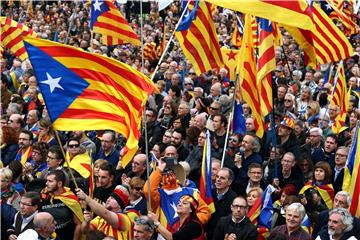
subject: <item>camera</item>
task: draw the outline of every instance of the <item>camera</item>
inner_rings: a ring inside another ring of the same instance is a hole
[[[172,157],[166,157],[165,160],[166,164],[169,165],[177,165],[177,159]]]

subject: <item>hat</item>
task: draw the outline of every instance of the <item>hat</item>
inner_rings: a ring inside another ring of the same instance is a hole
[[[288,117],[284,117],[283,121],[281,121],[280,125],[286,126],[287,127],[291,129],[294,129],[295,125],[295,120],[292,118]]]
[[[129,199],[127,195],[119,189],[114,189],[114,190],[111,194],[110,196],[114,198],[117,202],[121,208],[121,209],[125,209],[125,208],[129,203]]]

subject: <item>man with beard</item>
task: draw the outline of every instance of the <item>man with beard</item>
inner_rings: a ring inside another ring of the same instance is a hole
[[[242,139],[240,134],[234,133],[229,137],[228,143],[228,147],[226,151],[224,162],[224,166],[229,168],[233,168],[234,167],[234,163],[235,155],[240,152],[239,151],[241,142]]]
[[[181,129],[175,129],[172,135],[171,141],[172,145],[176,147],[178,155],[178,161],[185,161],[189,153],[189,151],[184,145],[184,140],[186,136],[186,133]]]
[[[330,165],[333,169],[335,166],[335,154],[338,144],[338,140],[336,136],[336,135],[331,134],[326,137],[324,145],[324,156],[323,161],[325,161],[330,164]]]
[[[19,149],[15,157],[15,160],[19,161],[22,163],[23,167],[27,161],[28,163],[31,159],[32,153],[32,149],[31,144],[33,139],[33,135],[31,131],[27,130],[22,130],[19,136],[18,144],[19,148]]]
[[[111,163],[105,162],[99,166],[99,170],[97,178],[98,178],[97,184],[95,188],[94,189],[93,198],[97,200],[101,203],[105,203],[108,198],[115,188],[116,186],[114,183],[115,172],[115,168]]]
[[[116,239],[131,239],[131,225],[132,225],[130,217],[123,211],[129,202],[128,196],[124,192],[119,189],[115,189],[106,201],[105,206],[92,199],[88,196],[80,189],[76,189],[78,198],[85,201],[90,208],[93,213],[97,215],[93,220],[91,211],[84,211],[85,220],[82,224],[82,231],[86,232],[90,229],[95,229],[106,234],[109,237]]]
[[[76,240],[81,238],[81,223],[83,222],[84,218],[81,207],[79,203],[78,199],[70,189],[64,186],[66,179],[64,172],[61,170],[54,170],[47,175],[46,182],[46,188],[42,192],[42,198],[41,211],[50,213],[54,218],[56,222],[56,233],[60,239],[72,239]]]

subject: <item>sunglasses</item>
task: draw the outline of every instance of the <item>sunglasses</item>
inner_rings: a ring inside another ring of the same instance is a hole
[[[185,85],[193,85],[190,83],[185,83]]]
[[[214,110],[219,110],[219,108],[210,107],[210,109],[216,111]]]
[[[286,99],[283,101],[288,102],[292,102],[292,100]]]
[[[69,148],[77,148],[81,145],[77,144],[71,144],[73,145],[68,145]]]
[[[133,189],[139,191],[143,190],[143,188],[141,187],[133,187]]]
[[[189,73],[189,75],[196,75],[196,73]]]
[[[238,140],[234,138],[230,138],[229,141],[234,142],[238,142]]]

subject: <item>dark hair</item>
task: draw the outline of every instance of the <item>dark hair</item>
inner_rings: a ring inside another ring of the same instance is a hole
[[[30,191],[31,192],[26,192],[22,197],[28,198],[31,199],[31,202],[33,206],[35,205],[39,206],[40,204],[40,194],[38,192],[34,192]]]
[[[67,142],[69,145],[70,141],[75,141],[79,143],[80,145],[80,139],[77,137],[70,137]]]
[[[175,94],[175,95],[178,99],[181,95],[181,91],[180,87],[176,85],[172,85],[170,88]]]
[[[330,137],[333,139],[334,139],[335,143],[338,144],[338,137],[334,134],[329,134],[327,137],[327,138]]]
[[[86,240],[100,240],[105,238],[107,236],[104,233],[97,230],[90,230],[86,235]]]
[[[56,145],[50,147],[48,152],[50,152],[54,154],[56,155],[54,156],[58,159],[62,159],[60,160],[64,161],[64,159],[60,146]]]
[[[20,161],[18,161],[14,160],[9,163],[8,168],[12,171],[13,175],[13,179],[12,180],[14,181],[16,179],[22,174],[23,170],[23,166]]]
[[[62,186],[66,185],[65,184],[66,178],[65,174],[63,170],[52,170],[47,176],[53,175],[55,176],[55,180],[58,182],[62,182]]]
[[[29,136],[29,140],[32,141],[33,139],[33,133],[32,132],[28,130],[23,129],[22,128],[21,133],[27,134]]]
[[[114,166],[114,165],[109,162],[105,162],[103,163],[99,166],[99,170],[100,169],[104,171],[107,171],[108,172],[110,176],[114,176],[116,172],[116,170]]]
[[[186,132],[181,128],[176,128],[178,129],[175,129],[173,133],[176,132],[180,134],[181,134],[182,138],[182,140],[185,140],[186,136]]]
[[[323,161],[319,161],[321,162],[317,162],[314,166],[314,173],[316,169],[319,168],[323,169],[325,172],[325,177],[324,181],[328,183],[329,182],[331,182],[332,178],[332,171],[331,167],[328,162]]]
[[[44,162],[46,161],[48,152],[49,150],[49,145],[47,143],[43,142],[36,142],[32,145],[32,149],[34,150],[38,150],[40,153],[42,160],[40,161]]]
[[[225,123],[224,124],[225,129],[228,123],[228,121],[225,115],[221,114],[217,114],[213,116],[216,117],[216,116],[220,117],[221,123]]]
[[[249,171],[254,168],[258,168],[262,169],[262,168],[261,164],[257,163],[251,163],[248,167],[248,171]]]

